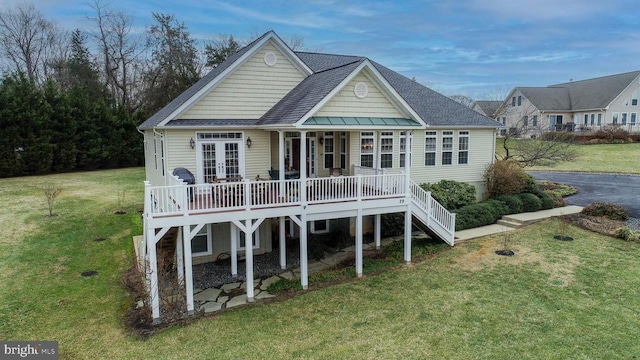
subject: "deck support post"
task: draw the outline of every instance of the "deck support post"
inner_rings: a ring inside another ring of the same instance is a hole
[[[189,225],[185,225],[182,230],[182,234],[184,250],[185,279],[186,300],[187,304],[187,310],[189,314],[193,313],[194,309],[194,303],[192,265],[192,250],[191,245],[192,233]]]
[[[156,248],[155,235],[155,229],[147,229],[147,251],[149,258],[149,293],[150,297],[153,323],[160,323],[160,302],[158,284],[158,272]]]
[[[374,218],[374,233],[375,247],[378,251],[381,247],[381,214],[376,214]]]
[[[232,278],[238,278],[238,270],[237,266],[238,260],[237,250],[238,240],[238,233],[239,229],[234,223],[230,223],[230,235],[231,241],[230,239],[231,272]]]
[[[279,217],[279,248],[280,266],[282,270],[286,270],[286,253],[287,249],[286,248],[285,217]]]
[[[245,279],[246,283],[247,301],[252,303],[254,300],[254,286],[253,263],[253,240],[252,219],[247,219],[245,225],[244,234],[245,232],[245,255],[246,271],[246,275]]]
[[[176,239],[176,260],[177,274],[179,283],[184,283],[184,264],[183,245],[184,241],[183,240],[184,234],[181,227],[178,227],[178,233]]]
[[[412,213],[411,204],[409,204],[405,213],[404,239],[404,260],[406,264],[411,264],[411,243]]]
[[[300,232],[300,268],[301,284],[303,289],[308,289],[308,270],[307,247],[307,216],[304,208],[301,215]]]
[[[356,272],[357,277],[362,277],[363,273],[363,236],[362,232],[363,228],[362,208],[357,209],[356,224],[356,242],[355,246],[356,250],[355,254]]]

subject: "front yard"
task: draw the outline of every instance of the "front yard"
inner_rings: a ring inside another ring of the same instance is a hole
[[[512,232],[510,240],[513,258],[494,255],[504,239],[498,235],[460,244],[428,257],[425,261],[332,286],[309,291],[288,300],[236,309],[186,325],[169,328],[143,341],[131,335],[123,324],[128,297],[120,285],[121,272],[132,264],[131,236],[141,231],[137,217],[142,205],[143,169],[116,170],[0,180],[0,202],[4,207],[0,229],[0,338],[7,340],[59,340],[61,358],[175,359],[286,358],[450,358],[462,359],[559,358],[632,358],[640,353],[637,331],[640,327],[640,245],[569,227],[573,243],[552,240],[561,229],[559,220],[550,220]],[[53,181],[64,188],[54,209],[58,217],[44,217],[48,210],[40,188]],[[95,276],[81,277],[81,271],[98,270]],[[118,206],[118,193],[125,191],[123,206]],[[113,210],[123,207],[128,213],[116,216]]]

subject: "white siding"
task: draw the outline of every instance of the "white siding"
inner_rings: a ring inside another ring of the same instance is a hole
[[[604,116],[603,123],[608,124],[612,124],[613,117],[613,113],[618,113],[618,125],[621,125],[622,113],[627,113],[627,124],[621,127],[626,130],[635,132],[640,131],[638,116],[640,116],[640,98],[637,105],[632,105],[632,100],[634,92],[638,92],[638,96],[640,96],[640,82],[637,77],[610,105],[606,112],[606,116]],[[636,118],[636,126],[630,126],[631,113],[637,113]]]
[[[313,116],[331,116],[354,117],[384,117],[403,118],[408,116],[402,114],[387,98],[374,83],[369,80],[362,72],[353,79],[342,89],[324,106]],[[366,97],[362,98],[355,97],[354,89],[355,85],[360,82],[365,83],[368,88],[368,93]]]
[[[150,182],[152,186],[158,186],[165,185],[164,177],[162,175],[162,171],[160,158],[161,152],[160,146],[161,144],[159,135],[155,135],[155,148],[154,145],[154,134],[150,129],[145,132],[145,139],[146,143],[144,145],[145,160],[146,180]],[[154,153],[154,147],[157,152],[158,153]]]
[[[279,52],[273,44],[269,42],[242,65],[232,74],[213,89],[183,114],[178,118],[187,119],[256,119],[260,117],[304,79],[303,74]],[[277,63],[270,67],[264,63],[264,54],[269,51],[277,55]]]

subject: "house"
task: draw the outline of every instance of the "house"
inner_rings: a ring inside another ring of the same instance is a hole
[[[148,279],[154,320],[160,317],[158,293],[157,260],[160,243],[167,241],[173,244],[177,260],[178,276],[185,281],[188,311],[193,311],[192,263],[215,260],[222,253],[231,257],[231,274],[237,277],[238,257],[244,255],[248,284],[253,278],[253,255],[272,251],[272,233],[280,251],[280,267],[286,268],[286,234],[299,237],[301,278],[303,289],[308,285],[307,253],[308,233],[325,232],[340,223],[350,226],[355,237],[356,273],[362,276],[362,246],[364,227],[370,222],[377,247],[380,243],[380,214],[405,213],[405,261],[410,262],[411,221],[423,224],[428,231],[452,245],[454,241],[455,218],[419,187],[419,183],[448,179],[472,183],[483,193],[482,173],[494,157],[496,122],[365,57],[336,55],[293,51],[271,30],[237,52],[141,125],[138,130],[143,133],[146,165],[144,232],[140,255],[149,265]],[[254,291],[249,285],[246,296],[252,302]]]
[[[479,113],[488,117],[493,118],[495,113],[500,107],[504,101],[495,101],[479,100],[474,102],[471,108]]]
[[[544,131],[592,131],[599,130],[609,125],[617,126],[630,132],[640,131],[638,124],[638,115],[640,108],[638,101],[640,89],[640,70],[595,78],[552,85],[545,87],[516,87],[510,93],[492,117],[506,125],[506,131],[517,132],[528,135],[537,135]]]

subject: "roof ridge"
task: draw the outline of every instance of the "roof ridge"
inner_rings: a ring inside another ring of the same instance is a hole
[[[355,55],[348,55],[340,54],[328,53],[313,51],[294,51],[294,53],[310,54],[321,55],[333,56],[344,57],[361,57],[363,56]]]
[[[363,62],[367,59],[365,58],[359,58],[359,59],[354,61],[330,68],[326,69],[316,72],[313,73],[316,74],[320,74],[329,71],[334,70],[355,64],[356,63]]]
[[[553,84],[546,87],[560,87],[560,85],[565,85],[578,83],[587,81],[598,80],[606,78],[614,77],[619,76],[635,73],[640,74],[640,70],[634,70],[636,71],[632,71],[614,74],[607,75],[591,78],[573,81],[565,82],[563,83]]]

